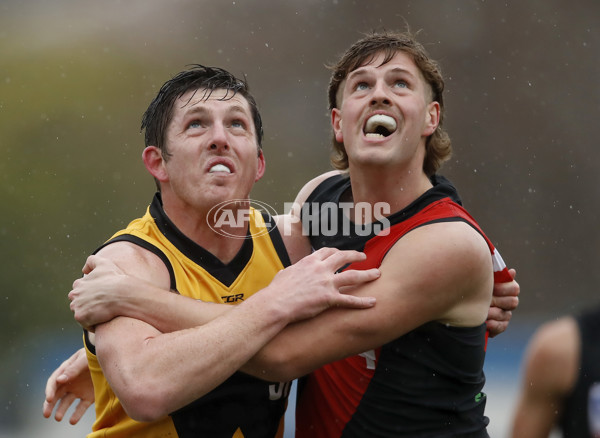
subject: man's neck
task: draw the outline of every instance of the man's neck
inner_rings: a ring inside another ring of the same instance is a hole
[[[209,224],[208,219],[210,212],[210,208],[202,209],[195,209],[188,206],[184,207],[175,202],[163,199],[163,208],[167,216],[176,227],[188,238],[212,254],[222,262],[227,265],[239,252],[247,235],[248,226],[248,222],[246,221],[238,227],[232,227],[221,225],[217,226]]]
[[[400,171],[396,169],[368,168],[364,167],[358,168],[352,168],[352,165],[349,170],[352,190],[352,200],[356,206],[357,203],[367,203],[373,206],[378,203],[386,203],[389,207],[389,215],[403,209],[432,187],[432,183],[425,173],[421,169]]]

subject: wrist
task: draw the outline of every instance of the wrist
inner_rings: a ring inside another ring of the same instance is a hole
[[[281,324],[284,326],[294,321],[293,307],[288,301],[284,299],[285,295],[281,290],[276,287],[269,285],[248,299],[247,301],[259,308],[267,321],[272,324]]]
[[[111,310],[114,314],[114,316],[122,316],[138,318],[140,303],[136,290],[136,285],[140,281],[132,276],[125,275],[120,278],[118,278],[113,290],[109,292],[111,298],[110,302]]]

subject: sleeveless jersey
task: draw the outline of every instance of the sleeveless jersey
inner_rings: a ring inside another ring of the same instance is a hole
[[[595,438],[600,437],[600,366],[600,345],[597,339],[600,332],[600,308],[595,308],[576,317],[580,337],[581,351],[579,360],[580,364],[577,380],[573,389],[564,402],[564,408],[559,422],[564,438]]]
[[[90,438],[103,437],[127,438],[138,437],[250,438],[270,438],[283,436],[283,420],[290,384],[264,381],[238,372],[202,398],[158,421],[149,423],[139,422],[129,418],[103,375],[96,356],[94,346],[90,343],[86,332],[85,345],[95,390],[96,418]],[[209,302],[237,304],[268,285],[277,272],[290,264],[283,242],[272,218],[251,209],[249,232],[240,251],[229,264],[225,264],[181,233],[164,213],[158,193],[144,216],[131,222],[127,228],[116,233],[105,245],[118,241],[127,241],[141,246],[159,256],[164,262],[171,276],[171,288],[186,296]]]
[[[329,364],[309,375],[303,383],[297,407],[296,438],[379,437],[488,437],[486,430],[488,420],[484,415],[486,396],[482,391],[485,381],[483,370],[486,339],[485,324],[475,327],[453,327],[431,321],[379,348]],[[404,235],[416,227],[443,221],[464,221],[483,236],[489,246],[497,276],[507,282],[510,277],[502,259],[472,217],[459,205],[460,201],[454,188],[448,181],[440,177],[434,177],[432,188],[404,209],[387,217],[388,223],[365,231],[351,223],[339,208],[337,212],[329,206],[321,212],[330,218],[319,223],[337,223],[337,232],[311,236],[313,247],[332,246],[340,248],[362,250],[368,255],[366,261],[351,265],[352,270],[379,267],[388,250]],[[320,216],[319,209],[323,203],[332,202],[339,205],[342,194],[351,187],[347,176],[338,175],[322,182],[306,201],[307,207],[302,216],[304,225],[315,228],[305,222],[305,217],[312,221]]]

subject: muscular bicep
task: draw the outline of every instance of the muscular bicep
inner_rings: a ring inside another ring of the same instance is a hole
[[[139,359],[144,357],[144,343],[149,339],[157,336],[161,333],[151,325],[136,319],[124,317],[118,317],[97,327],[95,334],[96,354],[105,376],[118,398],[127,400],[132,394],[128,393],[129,382],[133,381],[136,375],[141,375],[140,367],[144,366],[144,361]]]
[[[142,362],[144,341],[161,333],[151,324],[135,318],[120,316],[97,326],[95,331],[94,340],[96,355],[106,378],[116,395],[124,400],[126,406],[128,398],[133,395],[129,383],[135,380],[136,373]],[[126,275],[139,280],[141,289],[146,285],[152,285],[168,291],[170,284],[170,277],[165,265],[156,255],[138,246],[128,242],[115,242],[102,248],[97,254],[112,261]]]

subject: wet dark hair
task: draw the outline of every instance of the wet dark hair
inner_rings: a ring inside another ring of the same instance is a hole
[[[173,116],[173,107],[177,99],[191,90],[204,90],[202,98],[205,100],[209,98],[213,91],[218,89],[227,91],[222,100],[230,99],[238,93],[244,97],[249,104],[255,126],[257,145],[261,149],[263,136],[262,120],[254,97],[250,94],[248,84],[245,79],[240,79],[224,69],[216,67],[209,67],[198,64],[192,64],[189,69],[179,73],[163,84],[157,95],[150,104],[142,117],[141,130],[145,132],[145,146],[155,146],[160,149],[165,159],[169,158],[169,153],[165,140],[167,128]]]
[[[425,49],[410,32],[399,33],[386,31],[371,33],[355,43],[342,55],[338,62],[329,66],[332,71],[328,90],[329,106],[330,110],[338,107],[337,96],[341,84],[347,77],[349,73],[370,62],[379,54],[384,54],[382,65],[388,62],[399,52],[407,53],[413,60],[431,89],[431,99],[438,102],[440,106],[440,118],[439,125],[432,135],[427,138],[426,145],[426,154],[423,166],[424,172],[429,176],[433,175],[440,167],[442,163],[450,158],[452,151],[451,141],[448,135],[442,127],[444,116],[444,105],[443,98],[444,82],[439,65],[434,60],[430,58]],[[343,144],[338,142],[334,136],[331,160],[333,167],[342,170],[348,169],[348,157]]]

